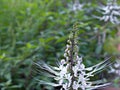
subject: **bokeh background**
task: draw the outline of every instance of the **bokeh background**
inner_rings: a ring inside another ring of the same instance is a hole
[[[41,85],[33,78],[43,79],[49,81],[54,81],[49,79],[34,72],[34,66],[32,66],[34,61],[42,60],[49,64],[54,66],[59,61],[63,58],[63,54],[65,49],[66,41],[70,32],[72,29],[73,25],[76,21],[80,23],[79,32],[79,52],[80,56],[83,56],[83,61],[86,66],[91,66],[100,62],[106,59],[107,57],[112,56],[112,61],[116,60],[116,55],[119,55],[120,51],[120,37],[119,33],[120,29],[119,25],[115,25],[109,22],[100,21],[94,17],[97,16],[102,16],[102,15],[99,9],[100,5],[105,5],[107,1],[103,0],[80,0],[80,3],[84,5],[81,10],[73,11],[72,7],[74,3],[73,0],[0,0],[0,90],[53,90],[53,87]],[[99,74],[99,79],[107,78],[109,81],[111,77],[103,74],[108,72],[106,71]],[[120,3],[118,0],[118,4]]]

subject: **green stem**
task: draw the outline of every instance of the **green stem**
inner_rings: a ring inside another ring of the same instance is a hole
[[[72,85],[73,87],[73,83],[75,79],[74,75],[74,71],[72,69],[74,65],[74,58],[75,50],[74,52],[75,45],[75,41],[77,28],[78,23],[76,23],[73,27],[72,36],[73,37],[69,39],[71,39],[71,44],[70,57],[70,70],[72,77],[72,81],[70,86],[70,90],[74,90],[73,89]]]
[[[73,57],[74,59],[74,40],[75,32],[71,32],[73,33],[73,36],[71,40],[72,43],[70,53],[70,69],[72,77],[72,81],[70,86],[70,90],[73,90],[73,87],[72,87],[74,79],[74,73],[72,69],[74,64]]]

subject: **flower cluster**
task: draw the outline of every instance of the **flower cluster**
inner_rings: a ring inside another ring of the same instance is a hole
[[[90,90],[100,87],[108,85],[108,84],[97,85],[97,82],[96,85],[93,85],[96,83],[92,84],[94,83],[90,81],[90,77],[94,77],[94,74],[105,67],[108,63],[106,63],[106,61],[103,62],[97,65],[90,67],[86,68],[82,61],[82,57],[79,57],[76,52],[73,62],[73,65],[69,62],[69,57],[70,53],[71,45],[67,45],[67,47],[65,51],[66,53],[64,55],[66,58],[66,60],[62,59],[61,62],[60,66],[55,70],[59,70],[59,74],[58,74],[56,78],[55,76],[55,80],[59,81],[59,85],[62,86],[61,90],[80,90],[78,89],[85,90]],[[71,41],[70,43],[72,43]],[[72,67],[70,66],[72,65]]]
[[[68,41],[68,45],[67,43],[64,55],[65,59],[62,59],[61,62],[60,62],[58,67],[48,66],[47,64],[43,63],[35,63],[35,65],[39,67],[39,68],[45,72],[46,71],[50,74],[49,77],[51,77],[55,79],[55,80],[59,82],[57,83],[52,83],[46,82],[39,80],[41,83],[42,84],[46,84],[54,86],[61,86],[61,90],[80,90],[78,89],[85,90],[90,90],[104,86],[108,85],[108,83],[104,84],[103,83],[103,82],[96,83],[90,80],[91,77],[94,77],[95,74],[100,71],[104,68],[109,64],[108,61],[109,60],[106,60],[96,65],[89,67],[85,67],[85,66],[82,61],[83,60],[82,57],[79,57],[78,54],[77,36],[77,34],[76,25],[75,27],[74,25],[74,32],[73,30]]]
[[[79,0],[75,0],[72,8],[73,11],[82,10],[83,4],[80,3]]]
[[[120,76],[120,60],[116,60],[116,63],[112,66],[114,67],[110,67],[110,69],[109,73],[113,73],[119,76]]]
[[[101,8],[103,10],[102,14],[104,15],[100,18],[100,20],[104,20],[105,22],[109,21],[113,23],[114,24],[120,24],[120,22],[118,18],[119,15],[120,17],[120,6],[118,6],[116,0],[111,0],[113,1],[108,1],[107,6],[105,6]]]

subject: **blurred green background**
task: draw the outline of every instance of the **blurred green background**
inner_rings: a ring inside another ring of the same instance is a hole
[[[106,23],[95,18],[94,19],[94,15],[97,16],[101,16],[101,14],[98,7],[100,4],[104,4],[107,3],[103,0],[97,1],[99,0],[80,0],[80,3],[84,3],[83,9],[75,12],[71,10],[73,4],[73,0],[0,0],[0,90],[44,90],[48,89],[49,90],[53,90],[53,88],[48,86],[40,86],[39,83],[33,78],[43,78],[46,80],[51,81],[50,79],[46,79],[46,77],[45,76],[41,76],[35,75],[37,74],[33,72],[34,67],[32,67],[32,65],[33,61],[42,60],[51,65],[56,65],[56,62],[61,60],[63,58],[63,54],[65,49],[66,41],[74,23],[77,21],[80,23],[79,32],[79,51],[80,55],[84,57],[84,61],[83,62],[87,65],[85,66],[90,66],[100,62],[104,60],[107,56],[120,53],[117,49],[116,45],[120,43],[120,39],[117,35],[117,33],[120,28],[117,26],[110,23]],[[116,42],[116,44],[112,43]]]

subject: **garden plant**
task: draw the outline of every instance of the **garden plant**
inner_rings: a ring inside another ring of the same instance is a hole
[[[0,0],[0,90],[61,90],[80,90],[120,90],[120,28],[120,0]]]

